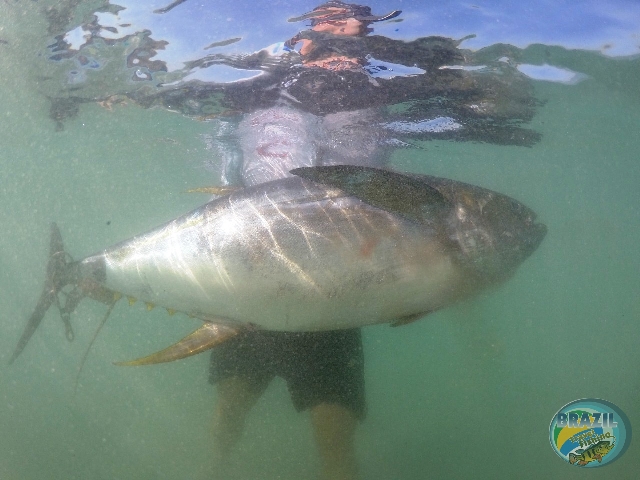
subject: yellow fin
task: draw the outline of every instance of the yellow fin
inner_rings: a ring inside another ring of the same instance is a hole
[[[173,361],[191,356],[214,347],[226,341],[235,336],[239,333],[239,329],[229,326],[211,323],[207,322],[195,331],[174,344],[162,350],[147,356],[130,361],[120,362],[115,362],[115,365],[122,366],[131,366],[148,365]]]
[[[214,195],[227,195],[243,188],[242,187],[226,186],[210,186],[208,187],[203,187],[193,188],[186,191],[186,193],[206,193]]]
[[[155,309],[155,304],[154,304],[150,302],[145,302],[146,307],[147,311],[149,311],[153,310],[154,307]]]
[[[167,313],[171,316],[173,316],[176,312],[176,310],[171,308],[167,308]]]
[[[131,296],[127,296],[128,301],[129,305],[129,306],[133,306],[137,301],[137,298]]]

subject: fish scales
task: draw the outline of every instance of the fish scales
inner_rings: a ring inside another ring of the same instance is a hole
[[[324,187],[296,178],[286,179],[287,188],[256,188],[214,201],[159,228],[84,260],[86,264],[104,261],[106,268],[105,286],[149,302],[182,311],[201,318],[224,319],[230,323],[249,324],[272,330],[325,330],[392,321],[396,318],[434,310],[449,302],[458,294],[462,274],[433,230],[348,196],[338,190]]]
[[[145,301],[149,309],[160,304],[170,312],[181,311],[205,321],[198,329],[175,344],[156,353],[121,365],[145,365],[176,360],[215,347],[247,328],[294,331],[316,331],[349,328],[384,322],[402,325],[509,279],[542,242],[548,229],[536,221],[536,213],[515,199],[483,188],[448,179],[400,173],[368,167],[337,165],[293,169],[293,176],[254,186],[218,199],[146,233],[141,234],[80,261],[73,261],[64,248],[58,226],[52,224],[45,284],[34,311],[29,318],[10,361],[20,355],[51,306],[58,307],[69,339],[74,339],[70,316],[84,296],[107,304],[108,314],[121,296]]]

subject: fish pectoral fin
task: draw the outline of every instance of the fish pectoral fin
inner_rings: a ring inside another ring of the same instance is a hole
[[[440,308],[433,308],[435,309],[419,313],[405,316],[398,319],[390,324],[391,327],[397,327],[409,324],[414,322],[438,310]]]
[[[400,318],[393,322],[390,326],[393,327],[397,327],[409,324],[414,322],[418,320],[428,313],[429,312],[425,313],[422,313],[410,315],[403,317]]]
[[[348,165],[302,167],[294,169],[289,172],[304,179],[337,188],[375,207],[398,214],[415,221],[422,222],[426,214],[446,207],[449,203],[438,190],[416,177],[376,168]]]
[[[130,366],[149,365],[174,361],[191,356],[212,348],[236,336],[240,331],[240,329],[224,325],[207,322],[196,330],[176,343],[162,350],[147,356],[130,361],[118,362],[113,363],[118,366]]]

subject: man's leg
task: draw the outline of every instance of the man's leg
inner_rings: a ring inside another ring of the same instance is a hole
[[[320,453],[323,471],[323,480],[355,480],[357,476],[357,464],[354,445],[355,430],[358,422],[356,415],[350,410],[342,405],[329,403],[322,403],[311,408],[311,416],[314,429],[316,442]]]
[[[233,376],[221,380],[216,383],[217,391],[217,401],[213,417],[214,457],[214,468],[219,473],[227,471],[229,463],[229,455],[240,439],[242,434],[247,415],[265,390],[269,383],[269,378],[261,381],[239,376]]]

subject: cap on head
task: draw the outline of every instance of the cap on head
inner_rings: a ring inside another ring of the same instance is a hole
[[[401,10],[395,10],[385,15],[372,15],[371,8],[364,5],[350,4],[337,0],[330,0],[313,9],[314,10],[301,16],[289,19],[289,22],[293,22],[310,19],[312,27],[318,24],[329,21],[335,21],[353,18],[366,24],[381,21],[388,20],[396,17],[401,14]]]

